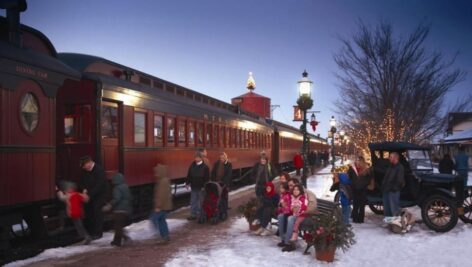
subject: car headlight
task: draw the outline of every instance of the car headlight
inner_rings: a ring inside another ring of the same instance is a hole
[[[452,186],[451,192],[454,198],[455,196],[456,198],[456,189],[453,187]]]

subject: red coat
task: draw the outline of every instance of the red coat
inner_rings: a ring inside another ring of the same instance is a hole
[[[83,209],[84,197],[79,192],[68,193],[68,197],[69,217],[72,219],[79,219],[83,217]]]
[[[298,169],[299,169],[303,168],[303,160],[300,154],[296,154],[293,159],[293,163],[295,168]]]

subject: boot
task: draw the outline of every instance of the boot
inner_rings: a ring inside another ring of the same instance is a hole
[[[290,252],[296,250],[296,248],[294,242],[290,241],[289,244],[287,244],[284,248],[283,246],[282,252]]]

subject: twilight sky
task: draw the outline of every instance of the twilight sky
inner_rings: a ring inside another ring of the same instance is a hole
[[[298,96],[297,82],[305,68],[314,84],[312,93],[314,100],[314,109],[323,112],[317,116],[321,123],[318,133],[326,137],[329,117],[335,113],[332,103],[339,97],[335,75],[337,69],[332,56],[340,47],[339,37],[349,37],[356,31],[356,20],[361,19],[367,23],[375,23],[382,19],[392,22],[398,35],[409,34],[419,22],[431,23],[432,31],[427,41],[430,49],[441,51],[450,56],[458,52],[456,66],[469,73],[465,81],[456,86],[447,99],[452,103],[458,97],[472,92],[472,1],[406,0],[334,0],[295,0],[212,0],[106,1],[84,0],[78,1],[48,0],[34,1],[30,0],[28,10],[22,14],[22,22],[43,32],[51,39],[58,52],[75,52],[100,56],[134,68],[228,102],[233,97],[246,92],[245,85],[249,71],[253,71],[257,86],[255,92],[272,98],[272,104],[282,105],[274,113],[274,119],[297,126],[292,120],[292,108]]]

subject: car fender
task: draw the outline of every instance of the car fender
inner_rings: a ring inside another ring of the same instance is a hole
[[[452,199],[455,199],[455,196],[453,195],[451,190],[448,190],[444,188],[436,188],[423,192],[422,196],[421,201],[422,202],[429,196],[436,194],[441,194]]]

